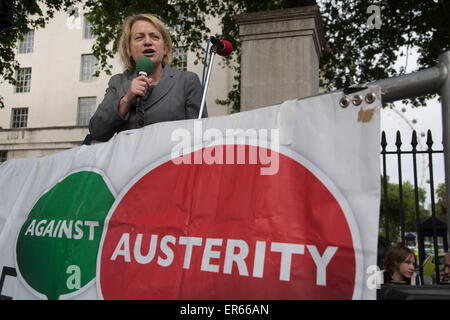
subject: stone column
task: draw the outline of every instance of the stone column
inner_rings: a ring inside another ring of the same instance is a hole
[[[242,48],[241,65],[241,111],[282,103],[286,100],[305,97],[317,94],[319,90],[319,58],[324,42],[321,20],[318,6],[312,6],[293,8],[273,11],[242,14],[235,17],[238,24]]]

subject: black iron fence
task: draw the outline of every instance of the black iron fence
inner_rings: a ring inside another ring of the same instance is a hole
[[[447,228],[445,223],[439,220],[437,216],[437,210],[435,194],[433,163],[433,155],[443,153],[443,150],[437,150],[433,149],[433,144],[432,133],[428,129],[426,144],[428,150],[418,150],[418,142],[416,130],[412,132],[410,143],[411,148],[404,147],[408,143],[403,143],[401,135],[397,130],[395,145],[395,150],[387,151],[388,144],[384,130],[381,136],[382,178],[382,194],[380,210],[381,215],[380,220],[380,226],[386,246],[393,242],[400,240],[405,246],[407,242],[406,236],[408,232],[416,232],[415,240],[418,245],[418,262],[420,274],[423,284],[424,276],[424,270],[423,265],[427,255],[424,238],[432,237],[432,244],[434,258],[436,283],[440,284],[440,270],[438,238],[441,236],[444,252],[448,252],[447,233]],[[405,218],[404,187],[402,161],[405,155],[412,155],[414,202],[415,219],[414,230],[406,230],[404,226],[408,225],[410,229],[413,221],[406,221],[405,219],[411,220],[411,216]],[[431,214],[424,214],[424,209],[421,205],[420,196],[420,188],[418,184],[418,171],[417,156],[423,153],[428,159],[428,164],[427,168],[429,179],[429,192],[431,203]],[[398,179],[398,201],[393,206],[389,204],[388,179],[386,163],[387,157],[397,157]],[[399,221],[400,227],[398,232],[394,232],[390,229],[393,220]],[[439,208],[445,212],[446,205]]]

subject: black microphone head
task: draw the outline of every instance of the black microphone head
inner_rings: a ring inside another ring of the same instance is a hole
[[[213,36],[211,36],[210,39],[211,43],[217,48],[217,51],[221,51],[224,50],[225,46],[224,43]]]

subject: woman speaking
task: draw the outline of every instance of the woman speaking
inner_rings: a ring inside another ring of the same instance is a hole
[[[107,141],[117,132],[141,127],[158,122],[198,118],[202,96],[202,89],[198,76],[194,73],[176,69],[169,66],[172,56],[172,43],[168,32],[162,21],[152,14],[138,14],[126,18],[123,24],[122,31],[118,49],[121,59],[127,70],[123,73],[112,76],[110,80],[103,100],[90,120],[89,127],[91,138],[100,141]],[[153,67],[150,76],[138,75],[136,69],[137,61],[144,56],[151,60]],[[204,116],[208,116],[205,108]],[[137,112],[136,105],[140,105]]]

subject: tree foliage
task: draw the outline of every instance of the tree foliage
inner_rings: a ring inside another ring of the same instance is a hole
[[[393,0],[361,0],[355,1],[333,0],[317,1],[321,11],[326,43],[320,60],[321,76],[321,86],[330,89],[342,88],[347,85],[362,83],[392,76],[404,72],[393,67],[398,56],[403,54],[398,49],[403,46],[418,48],[420,68],[434,66],[441,51],[448,48],[450,41],[450,1],[446,0],[403,1]],[[234,111],[240,111],[240,47],[238,27],[234,19],[235,15],[248,12],[264,11],[296,6],[311,5],[314,1],[302,0],[172,0],[130,1],[116,0],[86,0],[82,2],[78,0],[25,0],[17,2],[18,11],[27,13],[18,27],[8,31],[0,32],[0,73],[3,79],[13,84],[15,72],[19,67],[15,54],[16,43],[31,29],[43,28],[58,10],[68,11],[73,5],[83,4],[85,10],[90,12],[89,19],[94,25],[94,32],[97,36],[92,52],[99,60],[101,68],[104,72],[109,73],[108,58],[112,57],[117,47],[119,28],[124,17],[133,13],[150,12],[159,16],[172,28],[174,44],[197,52],[197,58],[201,60],[206,42],[211,32],[206,23],[208,16],[218,18],[223,31],[217,37],[231,40],[235,53],[226,61],[235,68],[237,76],[233,89],[225,100],[218,102],[231,106]],[[381,28],[368,29],[368,20],[371,14],[366,11],[371,4],[380,8]],[[416,105],[424,104],[425,98],[413,101]]]
[[[436,208],[436,215],[439,216],[446,216],[447,212],[446,193],[446,188],[445,183],[440,183],[436,189],[435,192],[437,197],[436,202],[437,203]]]
[[[405,54],[399,48],[417,48],[419,54],[418,63],[421,69],[435,66],[442,51],[450,49],[450,1],[444,0],[426,0],[422,1],[406,0],[401,1],[395,0],[360,0],[358,1],[322,1],[322,14],[327,45],[321,57],[322,86],[329,88],[341,88],[347,85],[362,83],[398,75],[405,72],[405,68],[395,69],[395,63],[399,57]],[[371,23],[370,19],[371,13],[367,10],[372,4],[380,8],[380,27],[370,29]],[[413,101],[414,105],[424,105],[426,99],[424,97]]]
[[[383,176],[382,179],[382,184],[380,210],[379,233],[381,237],[385,238],[386,234],[386,230],[385,226],[386,216],[388,217],[389,239],[393,240],[400,235],[401,229],[401,220],[400,209],[402,208],[403,212],[404,226],[404,232],[414,232],[417,230],[416,221],[416,207],[414,186],[408,181],[402,183],[402,198],[403,206],[400,205],[400,198],[399,185],[394,183],[389,183],[389,177],[387,177],[387,216],[386,214],[385,203],[386,199],[383,184]],[[426,196],[426,191],[422,188],[418,188],[418,202],[419,216],[426,216],[426,211],[424,207]]]

